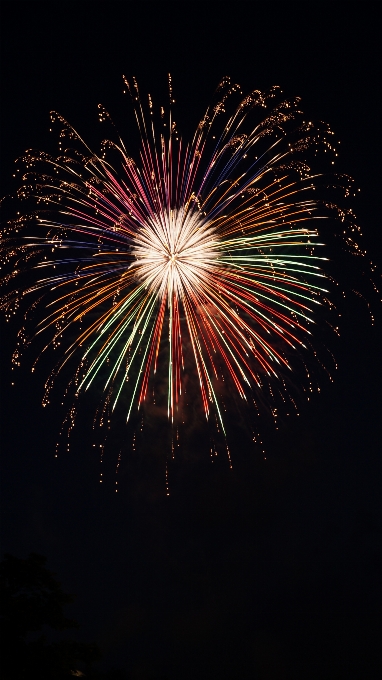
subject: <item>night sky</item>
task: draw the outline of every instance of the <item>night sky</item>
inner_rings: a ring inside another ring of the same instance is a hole
[[[77,595],[67,612],[81,623],[76,638],[100,644],[103,655],[102,669],[123,668],[135,680],[241,679],[378,678],[378,650],[381,645],[381,378],[382,324],[378,297],[369,298],[377,321],[373,327],[364,301],[349,293],[345,300],[340,339],[332,342],[338,365],[333,384],[322,378],[320,395],[301,405],[300,414],[266,433],[267,461],[247,448],[245,437],[236,432],[232,471],[223,454],[213,466],[206,455],[187,456],[173,468],[169,498],[165,495],[162,430],[148,449],[130,460],[127,447],[119,473],[119,494],[115,494],[115,453],[105,460],[105,484],[99,485],[99,463],[88,429],[80,425],[71,451],[53,458],[62,415],[55,407],[42,409],[41,401],[48,365],[31,374],[32,352],[15,375],[11,370],[11,356],[21,318],[7,324],[1,318],[1,384],[2,550],[24,558],[32,551],[45,555],[65,590]],[[142,92],[151,91],[156,102],[166,90],[167,72],[172,73],[180,129],[186,136],[193,130],[221,77],[228,74],[246,90],[279,84],[286,95],[300,95],[306,115],[329,122],[341,141],[339,169],[353,176],[361,191],[354,207],[363,230],[365,247],[381,268],[380,177],[380,37],[376,3],[286,3],[280,4],[248,3],[3,2],[2,80],[2,194],[14,191],[13,162],[26,148],[51,149],[49,110],[59,111],[94,147],[100,138],[96,104],[102,102],[123,129],[125,106],[121,75],[136,75]],[[196,432],[193,436],[195,451],[204,450]]]

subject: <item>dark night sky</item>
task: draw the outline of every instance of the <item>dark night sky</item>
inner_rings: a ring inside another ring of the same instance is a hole
[[[113,494],[114,466],[106,467],[109,483],[98,485],[99,464],[83,431],[71,453],[54,460],[54,446],[60,421],[57,413],[41,408],[44,370],[31,375],[29,363],[19,370],[11,390],[10,358],[19,324],[2,324],[2,551],[25,557],[31,550],[45,555],[67,591],[78,594],[70,613],[81,622],[80,639],[99,642],[104,652],[104,668],[125,667],[135,679],[242,678],[377,678],[377,651],[380,632],[381,578],[381,311],[375,298],[376,325],[372,328],[365,305],[349,295],[344,311],[342,335],[335,350],[339,366],[334,384],[323,382],[322,392],[292,422],[284,424],[276,434],[270,431],[266,463],[239,453],[232,472],[223,460],[213,467],[207,461],[185,462],[177,467],[169,499],[164,496],[163,471],[155,458],[133,466],[123,459],[120,494]],[[275,4],[255,3],[3,2],[2,161],[2,194],[12,190],[13,160],[27,148],[49,148],[49,110],[56,109],[90,141],[99,139],[96,106],[101,101],[118,121],[123,121],[121,73],[136,75],[143,91],[151,90],[157,98],[166,86],[166,73],[171,71],[179,110],[179,127],[186,132],[194,127],[220,78],[227,73],[247,90],[279,84],[287,95],[302,95],[302,108],[312,117],[328,121],[341,139],[340,167],[354,177],[362,193],[355,207],[363,228],[365,243],[374,260],[382,264],[380,213],[380,75],[378,71],[380,34],[376,3],[289,3]]]

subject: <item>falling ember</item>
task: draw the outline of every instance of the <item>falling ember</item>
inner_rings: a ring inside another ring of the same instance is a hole
[[[28,151],[24,158],[27,170],[18,197],[28,200],[28,213],[13,220],[3,244],[4,259],[14,267],[4,281],[6,289],[1,305],[9,317],[25,295],[35,296],[32,307],[46,303],[44,319],[37,324],[36,335],[48,336],[45,345],[60,349],[61,359],[47,383],[47,391],[66,363],[78,357],[74,382],[76,397],[97,381],[105,389],[105,402],[112,410],[123,403],[126,419],[149,398],[154,400],[156,375],[166,373],[168,419],[183,422],[179,407],[187,377],[196,381],[205,417],[216,422],[218,431],[225,434],[223,414],[227,409],[227,395],[234,393],[245,402],[267,402],[275,390],[289,399],[285,377],[311,346],[310,338],[319,306],[330,307],[330,279],[326,276],[324,251],[318,229],[323,220],[341,219],[345,243],[359,255],[351,211],[343,212],[325,194],[328,182],[309,167],[320,147],[337,155],[331,130],[303,120],[298,99],[282,100],[277,87],[264,94],[256,90],[242,99],[239,87],[224,79],[189,144],[183,141],[173,119],[171,94],[168,118],[162,107],[157,121],[151,96],[146,114],[134,79],[132,87],[124,80],[133,103],[140,136],[140,153],[134,161],[122,141],[103,143],[101,155],[94,154],[77,133],[59,114],[52,114],[52,121],[61,124],[59,157]],[[36,280],[15,291],[11,283],[25,271],[33,272]],[[279,413],[274,402],[269,408],[276,424]],[[240,99],[229,115],[225,111],[236,96]],[[110,120],[109,115],[100,107],[100,121]],[[20,347],[15,354],[15,362],[19,363]],[[19,232],[24,227],[28,232],[23,238]]]

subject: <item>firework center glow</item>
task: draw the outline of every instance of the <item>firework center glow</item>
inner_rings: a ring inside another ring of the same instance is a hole
[[[173,293],[181,297],[186,293],[201,291],[206,274],[216,267],[218,255],[216,238],[214,238],[214,229],[202,220],[199,212],[188,212],[184,209],[171,210],[169,214],[153,215],[138,231],[132,253],[136,259],[132,266],[138,279],[152,292],[156,291],[159,297]]]

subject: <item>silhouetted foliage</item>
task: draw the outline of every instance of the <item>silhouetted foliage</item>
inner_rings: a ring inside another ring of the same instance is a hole
[[[6,554],[0,566],[1,624],[2,654],[2,680],[21,680],[35,678],[42,680],[59,680],[79,675],[93,663],[99,656],[96,646],[63,639],[58,642],[48,642],[44,633],[36,637],[36,633],[51,629],[59,631],[78,627],[78,622],[64,616],[63,607],[73,601],[73,596],[63,592],[60,584],[46,567],[46,557],[32,553],[25,560]]]

